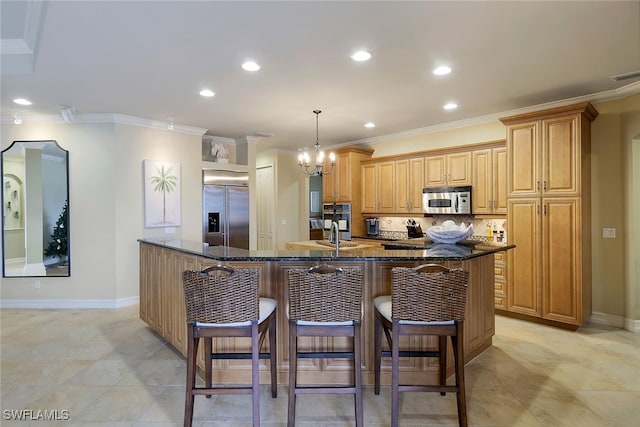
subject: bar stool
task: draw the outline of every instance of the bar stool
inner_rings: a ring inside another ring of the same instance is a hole
[[[252,394],[253,426],[260,426],[259,393],[259,359],[270,359],[271,381],[271,393],[273,398],[277,397],[276,300],[258,297],[259,268],[235,269],[228,266],[217,265],[201,271],[183,271],[183,281],[185,297],[188,338],[186,392],[184,426],[192,426],[194,399],[195,395],[205,395],[209,398],[214,394]],[[212,386],[212,359],[251,359],[252,373],[251,386]],[[212,351],[212,337],[251,337],[251,353],[231,352],[221,353]],[[200,338],[204,338],[205,366],[204,375],[205,387],[197,387],[195,382],[197,353]],[[259,353],[267,331],[269,335],[269,353]]]
[[[342,268],[326,265],[320,265],[309,269],[291,268],[288,273],[289,363],[288,427],[293,427],[295,423],[296,397],[299,394],[325,394],[329,393],[354,394],[355,406],[356,426],[363,426],[362,374],[361,369],[361,329],[362,307],[362,285],[363,277],[361,267],[346,267]],[[354,360],[354,378],[353,385],[303,386],[297,383],[297,358],[349,358]],[[326,352],[320,351],[304,352],[298,351],[298,337],[353,337],[353,351],[339,352]]]
[[[416,391],[440,392],[443,396],[446,392],[456,392],[459,425],[466,427],[467,421],[464,374],[463,330],[468,272],[460,269],[450,270],[440,265],[426,264],[414,268],[398,267],[392,269],[392,295],[381,296],[374,298],[375,316],[374,349],[375,353],[374,370],[374,394],[380,395],[380,380],[381,358],[390,356],[392,360],[392,396],[391,427],[397,427],[399,420],[399,392]],[[438,385],[401,385],[399,381],[399,357],[439,357],[440,376]],[[438,350],[408,351],[400,351],[399,339],[403,335],[423,335],[438,336]],[[451,386],[446,385],[447,336],[451,338],[454,358],[455,376],[455,384]],[[384,331],[391,351],[382,351],[382,335]]]

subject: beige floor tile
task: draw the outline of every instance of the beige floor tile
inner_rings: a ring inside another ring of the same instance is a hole
[[[183,356],[139,319],[137,306],[117,310],[0,310],[0,396],[2,409],[71,409],[72,420],[64,422],[2,420],[2,426],[163,427],[183,425],[185,365]],[[640,412],[640,335],[617,329],[593,325],[569,331],[498,316],[493,346],[469,363],[466,368],[467,397],[470,426],[537,426],[624,427],[637,424]],[[401,400],[401,426],[457,426],[455,394],[421,393],[403,393]],[[345,427],[355,425],[353,396],[310,395],[298,397],[297,426]],[[251,426],[251,396],[196,397],[193,426]],[[286,426],[287,408],[287,387],[280,384],[278,399],[271,399],[268,384],[261,384],[261,425],[269,427]],[[374,395],[372,386],[364,386],[365,426],[388,426],[390,421],[390,395],[388,385],[383,385],[380,397]]]
[[[81,421],[102,421],[109,422],[124,421],[131,422],[138,421],[141,415],[145,413],[148,409],[162,394],[166,390],[162,387],[138,386],[113,386],[103,394],[93,404],[81,411],[74,419]]]

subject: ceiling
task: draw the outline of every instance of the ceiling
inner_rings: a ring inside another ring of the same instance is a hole
[[[319,119],[320,143],[326,147],[407,131],[517,111],[524,108],[600,93],[616,94],[638,84],[640,77],[615,82],[611,76],[640,70],[640,1],[513,1],[509,2],[297,1],[292,2],[198,1],[1,1],[2,27],[1,107],[4,117],[21,108],[24,122],[39,115],[58,114],[61,106],[74,107],[76,119],[99,113],[116,113],[162,122],[173,116],[175,124],[206,129],[206,134],[232,138],[250,135],[272,135],[260,139],[258,150],[273,148],[298,150],[315,144],[316,119],[313,110],[322,109]],[[373,53],[370,61],[359,63],[350,60],[351,53],[363,48]],[[239,67],[249,57],[262,65],[258,72],[246,72]],[[430,70],[443,63],[454,68],[448,76],[434,76]],[[34,102],[30,107],[17,107],[12,100],[20,95]],[[198,92],[206,86],[217,94],[211,98],[199,97]],[[453,100],[460,108],[447,112],[441,107]],[[374,129],[363,128],[368,120],[377,123]]]

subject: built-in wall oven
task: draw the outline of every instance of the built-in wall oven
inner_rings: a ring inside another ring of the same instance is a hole
[[[327,238],[333,221],[337,222],[339,231],[339,239],[346,240],[351,240],[352,220],[351,203],[333,203],[331,204],[323,204],[323,208],[322,215],[325,238]]]

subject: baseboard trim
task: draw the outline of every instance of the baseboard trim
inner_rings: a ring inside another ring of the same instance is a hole
[[[625,319],[625,329],[635,333],[640,333],[640,320]]]
[[[5,309],[115,309],[138,304],[139,300],[139,296],[133,296],[117,299],[8,299],[0,300],[0,308]]]
[[[635,320],[626,318],[622,316],[614,315],[598,312],[593,312],[589,321],[595,324],[610,326],[628,330],[632,332],[639,333],[640,331],[640,320]]]

